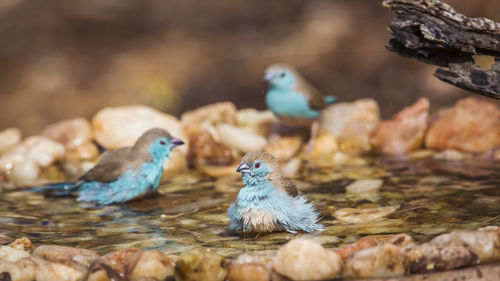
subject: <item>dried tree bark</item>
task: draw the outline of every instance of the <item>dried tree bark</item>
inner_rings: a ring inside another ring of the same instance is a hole
[[[441,80],[467,90],[493,98],[500,99],[500,23],[484,18],[469,18],[457,12],[450,6],[437,0],[384,0],[383,5],[397,13],[389,27],[393,37],[385,48],[403,56],[417,59],[421,61],[443,67],[437,69],[434,75]]]

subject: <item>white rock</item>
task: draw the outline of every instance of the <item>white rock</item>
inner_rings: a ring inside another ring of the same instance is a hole
[[[192,110],[185,112],[181,115],[181,119],[184,130],[187,136],[190,137],[192,136],[208,130],[221,123],[234,125],[236,122],[236,114],[237,110],[235,106],[232,102],[220,102],[211,104]]]
[[[280,274],[290,278],[293,280],[315,280],[334,279],[339,273],[342,266],[342,261],[339,255],[332,251],[325,249],[318,243],[305,239],[294,239],[282,247],[279,250],[273,262],[273,269]]]
[[[31,255],[27,252],[22,250],[18,250],[13,248],[9,246],[0,246],[0,260],[2,260],[8,262],[16,262],[21,259],[29,256]]]
[[[17,144],[21,141],[21,137],[22,135],[20,129],[16,128],[10,128],[0,131],[0,155],[1,155],[9,149],[16,145]]]
[[[115,149],[133,145],[138,138],[147,130],[156,127],[166,129],[175,137],[185,140],[180,121],[174,116],[160,112],[150,107],[139,105],[130,105],[132,106],[112,107],[104,108],[93,117],[92,122],[94,133],[97,142],[107,149]],[[186,151],[186,145],[179,147],[176,150]]]
[[[13,166],[11,175],[14,182],[28,182],[36,180],[39,177],[40,173],[40,167],[33,161],[29,160],[25,160],[25,161],[17,163]]]
[[[93,132],[91,127],[90,122],[83,118],[75,118],[61,121],[57,123],[50,125],[42,131],[42,135],[53,140],[58,142],[62,144],[67,148],[74,148],[79,146],[85,143],[91,142],[93,138]]]
[[[346,260],[342,277],[347,279],[364,278],[389,277],[392,276],[403,276],[406,272],[405,257],[403,252],[400,247],[399,247],[389,243],[365,249],[356,252]]]
[[[378,190],[382,185],[383,184],[383,180],[379,179],[369,179],[365,180],[358,180],[346,186],[346,192],[349,193],[353,193],[372,192]]]
[[[218,133],[219,141],[224,144],[231,148],[234,148],[240,151],[245,152],[249,152],[253,151],[260,150],[266,145],[266,139],[263,137],[253,133],[251,133],[237,127],[227,124],[218,124],[216,127]]]

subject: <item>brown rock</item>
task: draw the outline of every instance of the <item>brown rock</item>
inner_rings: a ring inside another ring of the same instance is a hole
[[[177,281],[222,281],[226,278],[227,270],[225,267],[225,261],[223,257],[211,250],[206,248],[201,249],[194,249],[182,252],[176,264],[175,273],[175,277]]]
[[[383,241],[383,243],[387,243],[395,245],[395,246],[404,247],[413,245],[414,242],[413,238],[409,235],[404,233],[400,233],[402,234],[392,235],[387,239]]]
[[[369,237],[364,237],[359,240],[349,245],[343,247],[336,250],[336,253],[339,254],[342,259],[345,260],[350,256],[359,251],[364,249],[373,247],[377,245],[376,241],[373,239]]]
[[[413,273],[421,273],[439,271],[455,269],[479,263],[478,257],[463,244],[448,244],[440,245],[429,243],[424,243],[424,244],[414,247],[406,251],[406,257],[409,264],[410,271]]]
[[[371,278],[380,277],[403,276],[407,271],[407,267],[404,256],[400,247],[388,243],[373,247],[364,249],[355,253],[346,260],[342,277],[345,278]]]
[[[89,250],[70,247],[51,245],[41,245],[34,250],[33,254],[38,256],[48,261],[59,263],[68,264],[74,265],[74,263],[80,263],[83,267],[88,268],[90,264],[99,258],[99,255],[93,251]]]
[[[500,146],[500,111],[492,102],[476,97],[470,97],[461,100],[451,109],[440,113],[435,122],[431,125],[425,140],[426,147],[442,150],[447,149],[454,149],[476,153],[483,152],[496,146]]]
[[[168,276],[174,276],[174,269],[175,265],[173,261],[170,259],[163,253],[157,250],[147,250],[149,251],[144,251],[133,270],[129,270],[129,276],[130,280],[141,280],[141,278],[152,278],[155,280],[166,280]]]
[[[429,102],[427,98],[421,98],[414,104],[405,108],[397,114],[390,120],[384,121],[378,126],[371,138],[371,143],[379,152],[387,154],[402,154],[421,147],[427,126],[429,117]]]
[[[379,109],[377,102],[372,99],[361,99],[354,102],[346,103],[348,102],[336,103],[326,108],[321,112],[320,119],[319,132],[330,132],[337,138],[340,150],[348,152],[357,153],[365,152],[370,150],[370,136],[380,122]]]
[[[31,250],[33,246],[30,240],[26,237],[22,237],[17,239],[9,245],[11,247],[18,250],[27,251],[31,251]]]
[[[224,145],[215,141],[211,134],[208,132],[203,132],[193,135],[189,139],[189,147],[187,157],[188,163],[191,167],[201,165],[228,165],[233,164],[234,160],[231,149]]]
[[[228,272],[227,281],[270,281],[270,274],[264,265],[256,263],[246,263],[244,264],[233,264],[229,267]]]

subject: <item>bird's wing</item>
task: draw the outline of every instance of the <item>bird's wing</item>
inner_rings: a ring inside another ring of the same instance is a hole
[[[123,148],[108,152],[105,153],[101,159],[95,166],[82,176],[81,175],[80,180],[87,181],[108,182],[112,182],[118,179],[122,174],[135,166],[138,162],[135,156],[131,151],[130,147]]]
[[[306,97],[308,101],[309,105],[312,109],[319,110],[323,109],[326,105],[325,98],[318,90],[304,80],[304,79],[300,78],[297,83],[296,87],[296,91],[300,93]]]
[[[293,197],[299,196],[300,192],[293,181],[285,177],[281,176],[277,185],[280,189],[284,190],[287,194]]]

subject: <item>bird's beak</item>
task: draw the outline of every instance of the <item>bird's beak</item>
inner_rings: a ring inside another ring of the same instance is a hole
[[[183,141],[179,139],[174,137],[172,140],[172,143],[173,147],[180,146],[178,145],[183,145],[184,143]]]
[[[272,82],[274,79],[274,75],[272,73],[268,72],[266,73],[265,74],[265,75],[263,79],[266,82]]]
[[[240,162],[242,163],[240,164],[236,171],[242,173],[250,173],[250,169],[248,165],[244,162]]]

